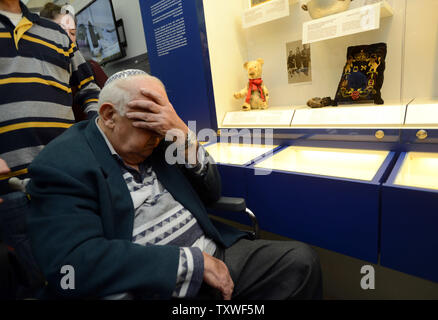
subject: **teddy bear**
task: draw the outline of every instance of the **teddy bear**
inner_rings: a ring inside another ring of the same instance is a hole
[[[262,67],[264,63],[263,59],[259,58],[259,59],[253,61],[245,62],[244,67],[247,71],[249,80],[246,87],[240,91],[234,93],[234,98],[237,99],[246,98],[241,108],[245,111],[248,111],[252,109],[264,109],[268,108],[269,93],[261,78],[262,74]]]

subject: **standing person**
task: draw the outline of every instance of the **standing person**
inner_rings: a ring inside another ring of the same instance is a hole
[[[32,283],[36,286],[41,285],[42,278],[31,252],[27,236],[25,222],[28,206],[28,199],[20,186],[21,191],[14,190],[8,182],[11,177],[28,178],[28,166],[45,145],[58,136],[74,123],[72,108],[72,88],[79,88],[74,100],[91,116],[96,113],[99,90],[89,67],[75,45],[69,38],[63,29],[55,23],[30,12],[26,6],[18,0],[0,0],[0,156],[10,168],[10,173],[0,175],[0,198],[4,199],[0,207],[0,233],[4,242],[9,246],[14,248],[15,252],[25,264],[27,270],[32,276]],[[17,299],[31,296],[33,292],[24,290],[17,293]]]
[[[5,244],[1,240],[1,233],[0,235],[0,299],[6,299],[10,297],[15,292],[17,284],[16,278],[14,275],[14,268],[13,260],[10,248]],[[0,159],[0,174],[6,174],[10,172],[10,170],[6,163],[3,159]],[[0,206],[3,201],[0,197]]]
[[[43,8],[40,13],[40,17],[44,17],[53,21],[60,25],[66,32],[69,36],[72,42],[76,43],[77,22],[74,16],[70,13],[63,13],[63,8],[53,3],[47,3]],[[105,72],[101,67],[96,61],[89,59],[87,62],[91,68],[95,79],[96,84],[102,89],[108,78]],[[81,121],[87,119],[86,114],[82,110],[78,104],[73,104],[73,110],[76,121]],[[74,89],[73,95],[76,93]]]

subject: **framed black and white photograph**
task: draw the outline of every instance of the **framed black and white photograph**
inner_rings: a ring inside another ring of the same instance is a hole
[[[304,83],[312,82],[311,57],[310,44],[302,44],[301,40],[297,41],[286,43],[287,67],[288,81],[291,84]]]
[[[273,0],[249,0],[250,4],[250,8],[252,8],[261,4],[272,1]]]

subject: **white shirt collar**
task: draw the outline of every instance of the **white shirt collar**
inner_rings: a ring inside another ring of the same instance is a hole
[[[0,14],[4,15],[5,16],[16,26],[18,25],[21,20],[23,16],[23,14],[22,13],[16,14],[18,13],[12,13],[7,11],[1,10],[0,9]]]
[[[95,120],[95,124],[97,127],[99,131],[102,135],[107,145],[110,150],[111,154],[116,155],[120,157],[108,139],[105,134],[102,130],[98,124],[98,119],[101,117],[97,117]]]

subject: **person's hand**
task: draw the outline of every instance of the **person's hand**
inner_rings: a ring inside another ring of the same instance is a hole
[[[156,91],[148,89],[141,89],[141,93],[149,100],[134,100],[128,103],[126,117],[134,121],[132,126],[139,128],[150,130],[155,132],[161,136],[166,136],[167,132],[173,129],[176,129],[186,135],[188,131],[188,127],[177,114],[172,105],[169,101],[166,96]]]
[[[3,159],[0,158],[0,175],[2,175],[6,174],[10,172],[10,170],[6,163]],[[4,200],[0,198],[0,203],[4,202],[2,201]]]
[[[203,278],[206,283],[212,287],[218,289],[222,294],[224,300],[231,300],[232,295],[234,287],[234,284],[232,280],[227,267],[224,262],[209,255],[203,252],[204,260],[204,276]]]

